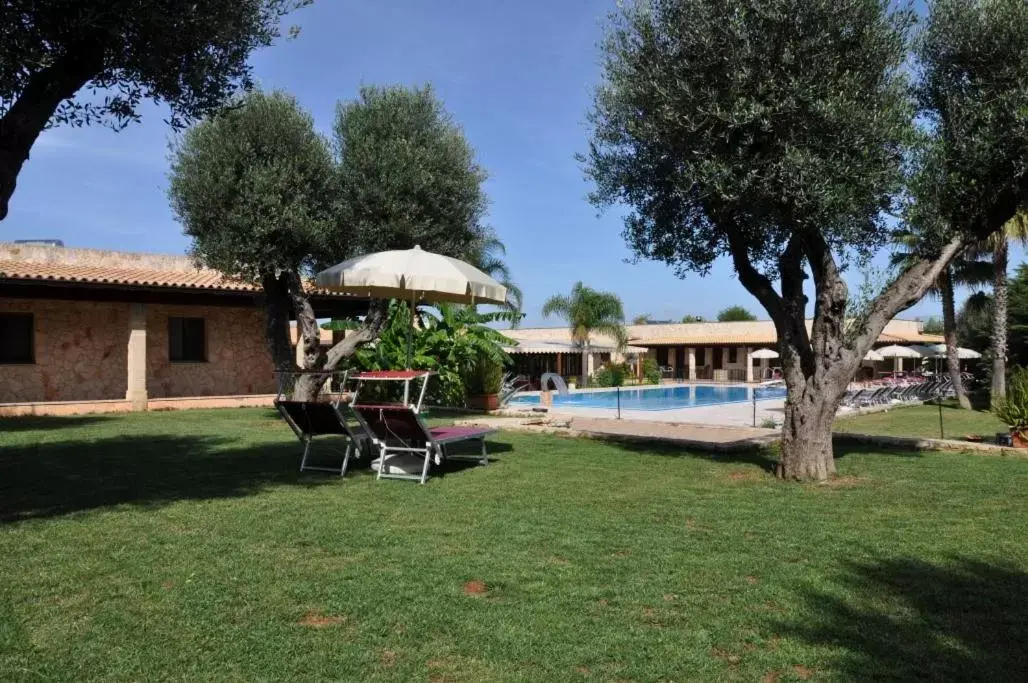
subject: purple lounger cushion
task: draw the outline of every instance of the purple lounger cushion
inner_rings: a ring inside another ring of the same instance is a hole
[[[454,426],[433,427],[429,430],[433,440],[439,443],[443,443],[452,441],[467,440],[484,436],[497,431],[493,429],[469,426]]]

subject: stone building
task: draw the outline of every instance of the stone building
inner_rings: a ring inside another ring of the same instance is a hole
[[[616,352],[614,340],[603,334],[594,335],[589,354],[573,344],[567,327],[537,328],[520,328],[503,332],[519,343],[508,350],[514,358],[514,371],[535,382],[543,372],[554,372],[572,378],[580,375],[584,363],[590,376],[602,363],[627,361],[638,369],[641,359],[653,358],[665,380],[683,382],[750,383],[774,378],[778,360],[752,357],[760,349],[777,349],[777,336],[773,321],[764,320],[735,322],[655,323],[625,326],[630,345],[622,353]],[[921,321],[896,319],[888,322],[875,345],[910,345],[942,343],[942,336],[925,333]],[[884,362],[864,362],[869,374],[904,369],[901,358]]]
[[[263,295],[258,287],[230,280],[215,271],[198,269],[189,257],[0,243],[0,415],[73,413],[270,404],[276,385],[271,358],[265,343]],[[322,293],[311,298],[318,315],[326,317],[352,310],[353,301]]]

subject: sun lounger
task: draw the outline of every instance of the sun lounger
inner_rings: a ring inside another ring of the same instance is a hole
[[[383,405],[350,405],[362,426],[370,434],[372,443],[379,453],[377,464],[378,478],[392,478],[414,480],[424,483],[427,479],[430,463],[433,459],[438,466],[443,458],[462,459],[472,459],[484,465],[488,463],[485,441],[487,435],[494,433],[495,429],[464,426],[428,427],[410,406],[393,404]],[[478,441],[481,445],[480,455],[472,456],[449,455],[446,450],[450,444]],[[403,467],[411,457],[420,459],[421,472],[406,471]],[[401,471],[393,472],[393,466],[400,467]]]
[[[340,476],[345,476],[351,456],[356,453],[359,458],[363,445],[369,441],[369,434],[357,423],[350,423],[343,409],[337,404],[325,402],[309,402],[282,400],[275,400],[275,406],[284,419],[304,446],[304,450],[300,467],[300,471],[314,471],[339,472]],[[343,436],[347,440],[340,468],[332,468],[308,465],[308,460],[315,437],[329,435]]]

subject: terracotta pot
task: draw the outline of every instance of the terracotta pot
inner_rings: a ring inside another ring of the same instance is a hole
[[[1025,432],[1011,430],[1011,439],[1013,447],[1018,448],[1028,448],[1028,437]]]
[[[499,407],[499,394],[495,394],[478,395],[468,396],[468,407],[477,410],[488,411],[497,410]]]

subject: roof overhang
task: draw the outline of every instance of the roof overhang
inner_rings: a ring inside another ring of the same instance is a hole
[[[255,308],[262,308],[266,302],[263,292],[234,289],[196,288],[177,286],[136,285],[13,278],[0,278],[0,297],[76,301],[88,301]],[[308,296],[316,318],[348,317],[366,314],[369,300],[350,296],[315,293]]]

